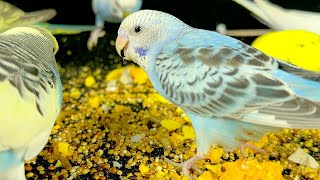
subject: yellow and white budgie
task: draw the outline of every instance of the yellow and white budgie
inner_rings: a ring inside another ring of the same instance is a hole
[[[58,44],[55,38],[48,30],[35,26],[30,26],[26,27],[16,27],[8,30],[0,34],[0,136],[0,180],[21,180],[25,179],[24,164],[24,160],[29,160],[36,156],[43,149],[47,142],[56,119],[60,112],[62,97],[62,86],[55,58],[55,54],[58,50]]]

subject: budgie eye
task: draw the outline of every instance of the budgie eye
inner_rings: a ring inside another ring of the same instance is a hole
[[[141,31],[141,27],[140,26],[136,26],[134,29],[135,32],[138,33]]]

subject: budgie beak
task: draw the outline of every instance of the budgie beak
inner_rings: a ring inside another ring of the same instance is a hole
[[[116,48],[117,52],[121,57],[125,58],[126,56],[126,52],[128,45],[129,40],[125,32],[125,31],[120,28],[118,32],[118,35],[116,41]]]

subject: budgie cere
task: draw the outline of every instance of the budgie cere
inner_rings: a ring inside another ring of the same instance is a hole
[[[62,86],[55,59],[55,54],[58,50],[58,43],[52,34],[48,31],[37,26],[30,26],[26,27],[18,27],[10,29],[0,34],[0,97],[1,101],[0,106],[0,180],[21,180],[25,179],[24,164],[24,160],[29,160],[36,156],[43,148],[47,143],[51,130],[60,111],[62,96]]]
[[[187,175],[190,168],[196,161],[204,157],[209,151],[210,145],[217,144],[227,151],[233,151],[248,145],[246,141],[257,141],[267,132],[276,131],[282,128],[320,128],[320,74],[305,70],[281,60],[268,56],[260,51],[242,42],[227,36],[214,32],[191,27],[172,15],[162,12],[151,10],[142,10],[130,15],[122,21],[118,31],[118,36],[116,40],[116,49],[120,56],[127,60],[131,60],[143,68],[148,75],[155,89],[164,97],[185,111],[190,118],[196,134],[197,155],[183,163],[182,172]]]
[[[142,4],[142,0],[92,0],[92,7],[93,11],[95,14],[95,23],[96,29],[92,31],[89,38],[87,42],[87,48],[90,50],[97,45],[98,41],[98,38],[102,37],[107,33],[103,30],[104,26],[104,22],[115,23],[119,23],[128,15],[141,9]]]

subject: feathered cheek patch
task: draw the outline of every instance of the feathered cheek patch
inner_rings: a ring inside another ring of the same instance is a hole
[[[147,54],[147,49],[141,48],[137,48],[136,51],[139,55],[141,57],[148,55]]]

